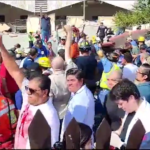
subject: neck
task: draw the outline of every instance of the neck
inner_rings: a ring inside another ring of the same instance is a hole
[[[33,59],[34,59],[34,57],[30,55],[28,56]]]
[[[81,54],[81,56],[89,56],[89,54],[88,53],[85,53]]]
[[[142,102],[141,98],[140,100],[138,100],[137,106],[135,107],[135,111],[136,113],[139,108]]]
[[[46,102],[50,99],[48,98],[49,97],[45,98],[46,99],[42,101],[41,104],[47,103]]]
[[[124,64],[126,65],[129,64],[133,64],[130,62],[128,63]]]
[[[62,69],[53,69],[53,73],[60,72],[61,71],[65,71]]]

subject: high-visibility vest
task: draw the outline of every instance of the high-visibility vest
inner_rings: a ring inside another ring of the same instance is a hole
[[[107,84],[107,80],[108,76],[112,73],[111,72],[118,70],[120,70],[119,66],[116,65],[118,64],[113,63],[113,66],[110,71],[106,73],[106,72],[103,71],[102,76],[100,82],[100,87],[103,89],[109,89],[108,85]]]
[[[13,102],[13,101],[3,96],[0,96],[0,136],[1,134],[0,139],[0,149],[5,148],[7,149],[10,145],[11,144],[13,145],[13,139],[15,132],[17,124],[18,117],[17,116],[17,109],[16,111],[15,106]],[[7,143],[8,141],[9,145]],[[9,142],[11,142],[12,140],[12,143]]]

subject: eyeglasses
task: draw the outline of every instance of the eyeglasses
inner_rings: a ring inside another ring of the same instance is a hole
[[[138,70],[137,69],[137,73],[144,75],[146,74],[144,73],[143,73]]]
[[[29,86],[25,86],[25,90],[30,92],[29,96],[30,95],[31,95],[35,93],[36,91],[40,91],[41,90],[37,90],[27,87]]]

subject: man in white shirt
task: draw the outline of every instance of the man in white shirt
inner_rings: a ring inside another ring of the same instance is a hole
[[[5,66],[12,77],[13,77],[17,84],[20,89],[21,89],[23,98],[23,103],[18,121],[15,138],[15,149],[30,149],[30,144],[28,132],[28,129],[38,109],[40,110],[47,121],[48,124],[51,129],[51,147],[53,147],[53,144],[58,141],[59,133],[59,119],[56,111],[52,103],[52,101],[50,97],[49,99],[50,85],[50,80],[47,76],[43,75],[38,75],[35,77],[33,77],[28,80],[25,78],[22,72],[17,65],[15,61],[9,54],[5,48],[2,42],[2,37],[0,37],[0,45],[1,53]],[[40,130],[40,125],[39,128]]]
[[[124,64],[123,73],[123,78],[126,78],[133,82],[135,81],[136,75],[136,74],[138,67],[132,63],[133,59],[131,53],[130,52],[126,52],[124,55],[124,57],[122,61],[123,66]]]
[[[92,129],[93,128],[95,111],[94,100],[94,98],[91,92],[86,86],[84,83],[84,78],[83,73],[82,71],[77,69],[78,68],[75,68],[68,70],[66,74],[67,80],[67,84],[68,88],[71,93],[71,95],[70,100],[68,105],[68,109],[64,118],[62,125],[61,137],[61,141],[63,140],[63,136],[65,131],[73,117],[75,118],[77,122],[83,123],[87,125]]]
[[[111,137],[110,145],[115,147],[119,149],[121,149],[126,146],[131,131],[137,121],[140,120],[145,130],[145,133],[142,140],[140,147],[140,149],[149,149],[150,145],[150,121],[149,117],[150,111],[150,104],[144,99],[146,98],[141,98],[139,91],[135,84],[127,79],[124,79],[115,86],[113,88],[110,92],[110,95],[109,95],[112,101],[113,101],[117,104],[119,108],[123,109],[126,113],[126,114],[123,119],[122,124],[122,125],[118,131],[117,130],[117,134],[115,131],[112,132]],[[135,111],[135,115],[130,118],[131,120],[126,127],[130,114],[134,113]],[[123,133],[121,132],[125,132],[123,142],[119,136]],[[137,132],[136,136],[140,136],[140,132],[137,131]],[[126,129],[127,127],[127,130],[123,130],[125,126]]]

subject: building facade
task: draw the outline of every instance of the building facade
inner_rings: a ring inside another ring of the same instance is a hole
[[[64,23],[66,19],[67,21],[67,16],[83,16],[83,0],[54,0],[56,1],[50,0],[8,0],[0,0],[0,22],[4,22],[8,23],[13,22],[17,19],[25,19],[30,15],[36,15],[40,13],[40,8],[42,8],[42,12],[45,13],[51,14],[55,14],[55,20],[56,24],[59,24],[62,19]],[[126,1],[126,5],[124,2],[124,4],[120,3],[119,6],[116,6],[118,2],[116,1],[107,1],[91,0],[87,0],[85,10],[86,12],[85,19],[90,20],[97,20],[99,15],[100,16],[112,16],[118,11],[127,11],[129,8],[131,1]],[[125,6],[128,7],[128,8],[125,8]],[[133,4],[135,0],[134,1],[132,1]]]

